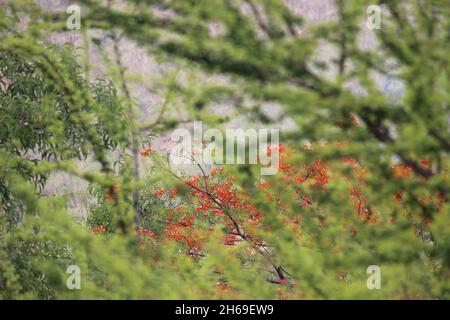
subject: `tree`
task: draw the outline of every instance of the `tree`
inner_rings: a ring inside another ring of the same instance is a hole
[[[0,286],[3,297],[64,297],[189,298],[203,297],[278,298],[449,298],[448,170],[448,107],[449,77],[448,38],[450,6],[444,1],[377,1],[382,8],[381,29],[373,31],[376,40],[371,48],[363,48],[359,42],[370,1],[336,0],[336,19],[311,28],[282,1],[257,0],[229,1],[126,1],[128,6],[119,8],[98,1],[82,0],[85,42],[97,45],[99,40],[89,33],[89,28],[102,29],[113,42],[111,80],[88,84],[68,49],[37,47],[43,29],[59,30],[63,15],[39,11],[37,7],[10,4],[9,11],[1,16],[3,29],[1,47],[1,74],[3,82],[2,105],[15,111],[30,101],[36,101],[27,111],[28,117],[37,121],[41,106],[52,115],[46,121],[60,130],[33,121],[32,130],[17,131],[24,126],[10,118],[1,145],[2,159],[2,211],[34,214],[3,234],[2,257],[20,256],[0,270]],[[249,125],[276,126],[287,117],[295,122],[295,129],[282,133],[283,145],[266,151],[281,153],[280,174],[262,179],[254,166],[223,166],[190,178],[177,176],[152,147],[152,136],[195,118],[211,125],[226,127],[228,119],[211,111],[219,102],[233,105],[232,116],[244,116]],[[174,63],[155,86],[165,98],[154,122],[140,124],[118,44],[122,36],[135,42],[163,62]],[[94,236],[69,219],[60,199],[44,199],[26,180],[59,168],[88,179],[97,198],[86,222]],[[74,293],[61,287],[61,277],[68,260],[80,265],[89,276],[86,288]],[[70,160],[81,154],[92,153],[103,169],[97,173],[77,172]],[[371,265],[381,266],[382,290],[368,290],[366,269]],[[25,33],[16,33],[11,18],[26,13],[33,18]],[[124,160],[114,173],[106,149],[116,148]],[[277,119],[263,111],[266,103],[278,104],[283,114]],[[24,151],[37,148],[42,157],[32,165]],[[36,238],[41,247],[47,239],[56,246],[29,253]],[[152,157],[146,177],[142,175],[139,158]],[[334,48],[332,57],[317,59],[324,45]],[[31,280],[26,270],[43,278],[29,289],[24,286]],[[395,96],[386,89],[394,80],[402,90]],[[35,256],[40,258],[28,269],[23,266]],[[49,224],[49,211],[57,217],[56,223]],[[226,79],[219,83],[213,79],[218,76]]]

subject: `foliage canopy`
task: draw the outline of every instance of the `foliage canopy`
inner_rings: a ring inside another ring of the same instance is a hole
[[[0,14],[0,297],[4,299],[156,299],[230,298],[249,299],[344,299],[348,298],[429,299],[448,299],[450,295],[450,215],[448,200],[450,58],[449,54],[450,6],[446,0],[398,1],[335,0],[335,18],[313,26],[295,13],[289,1],[265,0],[151,1],[128,0],[119,5],[91,0],[82,0],[81,31],[66,30],[67,13],[45,10],[29,0],[3,2]],[[193,177],[177,176],[168,165],[164,155],[155,151],[157,136],[196,119],[224,130],[235,119],[243,119],[247,127],[284,127],[286,121],[295,125],[282,131],[282,144],[267,151],[281,155],[279,174],[260,178],[257,166],[219,166]],[[45,194],[48,179],[54,172],[63,172],[89,183],[89,214],[80,221],[70,212],[68,197]],[[124,65],[123,44],[144,50],[162,65],[159,76],[145,77],[131,74]],[[367,7],[375,2],[382,7],[382,28],[371,33],[370,45],[362,44]],[[162,98],[154,118],[144,122],[136,92],[142,87]],[[51,36],[63,32],[76,32],[82,40],[83,46],[51,44]],[[366,270],[369,265],[381,266],[382,290],[368,290]],[[70,265],[78,265],[82,271],[81,290],[68,290],[66,268]],[[93,49],[99,51],[104,68],[100,77],[91,58]],[[95,162],[96,169],[81,169],[79,162]],[[219,110],[224,104],[230,108],[224,116]],[[320,55],[328,47],[329,56]]]

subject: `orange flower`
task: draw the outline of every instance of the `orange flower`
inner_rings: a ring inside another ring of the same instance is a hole
[[[395,165],[391,166],[391,169],[393,173],[394,177],[398,178],[409,177],[411,176],[412,172],[412,168],[406,165],[401,164],[399,165]]]
[[[141,157],[142,156],[145,157],[149,155],[151,151],[151,148],[149,147],[145,148],[140,152]]]
[[[161,198],[165,195],[165,191],[166,192],[164,188],[159,188],[159,189],[153,192],[153,195],[159,198]]]
[[[111,186],[113,187],[107,187],[106,190],[107,195],[106,196],[106,200],[111,201],[113,200],[115,192],[116,193],[119,189],[120,191],[120,184],[116,183],[115,183]]]
[[[427,170],[431,168],[431,162],[429,160],[425,159],[421,159],[420,162],[420,164],[422,168]]]
[[[106,227],[102,226],[98,226],[100,227],[93,227],[91,230],[93,234],[106,233],[107,231]]]

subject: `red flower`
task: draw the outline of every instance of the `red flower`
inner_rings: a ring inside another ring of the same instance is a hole
[[[407,177],[411,176],[412,172],[412,168],[406,165],[393,165],[391,168],[391,169],[393,173],[394,177],[398,178]]]
[[[94,233],[92,234],[106,233],[107,229],[105,228],[107,227],[101,226],[97,227],[94,227],[90,230]]]
[[[142,156],[145,157],[149,155],[151,151],[151,148],[149,147],[145,148],[140,152],[141,157]]]
[[[113,200],[114,196],[120,188],[120,184],[117,183],[113,183],[111,187],[107,187],[106,190],[107,195],[106,196],[106,200],[111,201]]]
[[[285,152],[285,149],[284,145],[280,144],[276,145],[278,146],[267,146],[266,153],[270,156],[273,151],[275,151],[281,154]]]
[[[394,197],[395,201],[399,203],[400,202],[402,201],[402,193],[396,193]]]
[[[156,234],[153,232],[146,229],[138,229],[137,231],[138,235],[145,236],[151,238],[156,239],[158,238]]]
[[[427,170],[431,168],[431,164],[429,160],[425,159],[421,159],[420,162],[422,168]]]
[[[163,188],[158,189],[157,191],[153,192],[153,195],[159,198],[162,198],[165,194],[165,189]]]

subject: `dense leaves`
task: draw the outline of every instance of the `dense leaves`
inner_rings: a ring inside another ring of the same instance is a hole
[[[371,31],[369,44],[360,44],[366,32],[366,9],[373,1],[335,0],[335,18],[314,27],[294,12],[291,1],[248,0],[168,1],[124,1],[119,7],[99,1],[81,0],[84,48],[49,44],[49,36],[64,29],[66,14],[46,11],[28,1],[6,1],[0,12],[0,297],[58,299],[71,298],[197,298],[338,299],[347,298],[448,299],[450,292],[450,213],[448,205],[449,99],[449,45],[450,7],[447,1],[376,1],[382,8],[382,29]],[[260,177],[259,166],[239,165],[197,166],[197,174],[187,175],[174,170],[156,141],[157,134],[170,134],[171,129],[194,120],[225,130],[236,119],[248,127],[282,127],[281,145],[269,147],[265,152],[281,156],[277,175]],[[43,190],[49,175],[58,171],[80,178],[89,184],[87,215],[77,220],[68,208],[68,196],[47,196]],[[152,80],[132,77],[124,65],[121,41],[135,44],[161,63],[160,74]],[[142,121],[138,88],[147,88],[159,97],[156,118]],[[100,79],[91,81],[89,45],[100,52],[106,67]],[[366,282],[368,265],[380,265],[382,290],[369,290]],[[82,271],[80,290],[68,290],[66,268],[70,265],[78,265]],[[99,166],[83,170],[77,165],[91,161]]]

